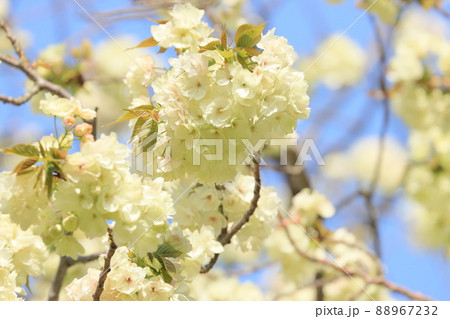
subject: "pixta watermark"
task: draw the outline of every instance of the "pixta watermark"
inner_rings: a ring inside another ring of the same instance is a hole
[[[199,166],[205,163],[205,161],[225,161],[229,166],[246,165],[250,165],[254,154],[266,148],[270,153],[270,157],[279,158],[279,166],[302,166],[307,162],[312,162],[319,166],[325,165],[324,159],[315,142],[313,139],[305,139],[301,141],[295,138],[273,138],[271,139],[260,139],[253,143],[248,139],[192,139],[187,150],[192,152],[190,157],[192,166]],[[147,175],[153,175],[157,170],[164,171],[164,167],[170,164],[171,154],[171,148],[169,142],[162,146],[157,146],[156,140],[157,136],[154,134],[138,142],[133,142],[132,163],[132,170],[140,174]],[[295,161],[289,157],[289,149],[293,147],[297,149]],[[261,166],[269,165],[262,157],[259,161]],[[163,146],[163,152],[160,151]]]

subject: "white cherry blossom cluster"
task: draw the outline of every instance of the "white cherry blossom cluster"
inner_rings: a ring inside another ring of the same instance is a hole
[[[327,155],[325,159],[326,164],[322,170],[325,176],[337,181],[344,181],[353,178],[357,180],[363,188],[368,189],[373,181],[377,167],[378,158],[380,146],[379,138],[375,136],[370,136],[360,139],[355,142],[347,152],[337,152]],[[399,142],[392,138],[387,138],[384,143],[381,159],[381,163],[378,174],[376,188],[386,195],[393,195],[398,191],[404,181],[404,177],[407,169],[408,161],[408,155],[407,151]]]
[[[359,44],[348,37],[336,34],[330,36],[320,43],[312,56],[301,59],[301,67],[306,70],[306,78],[309,83],[322,83],[330,89],[339,89],[360,83],[366,71],[368,58],[366,54]]]
[[[447,106],[450,100],[450,96],[445,89],[446,63],[448,59],[448,28],[445,22],[430,12],[428,13],[421,10],[410,10],[405,12],[395,32],[393,45],[395,53],[389,61],[388,78],[393,82],[394,86],[390,94],[394,110],[408,125],[415,129],[425,130],[433,126],[441,127],[444,131],[449,130],[449,118],[447,110]],[[429,62],[437,59],[442,68],[436,70],[435,64]]]
[[[37,277],[43,274],[43,263],[48,256],[48,252],[47,248],[40,237],[33,235],[32,229],[22,230],[19,225],[13,223],[8,215],[0,213],[0,300],[19,300],[19,295],[25,297],[26,293],[22,286],[27,284],[29,276]]]
[[[215,270],[204,276],[198,276],[190,285],[192,299],[206,301],[231,301],[235,300],[246,301],[257,301],[264,300],[264,296],[260,288],[255,284],[251,282],[240,282],[238,278],[234,276],[229,278],[223,271]]]
[[[152,27],[152,33],[155,40],[163,47],[173,46],[179,50],[179,56],[168,60],[172,67],[151,84],[154,94],[151,100],[159,106],[159,136],[153,151],[157,165],[156,172],[172,179],[188,174],[192,178],[199,178],[202,183],[212,182],[223,183],[233,179],[242,166],[248,164],[248,156],[262,148],[264,141],[259,141],[276,135],[281,136],[294,132],[298,119],[306,119],[309,115],[307,86],[302,73],[293,70],[294,51],[285,38],[277,37],[272,29],[263,36],[252,52],[263,50],[251,58],[252,70],[245,68],[236,59],[224,58],[218,50],[199,50],[206,41],[219,41],[208,36],[213,31],[201,21],[204,12],[193,7],[189,4],[175,6],[171,13],[169,21]],[[221,158],[217,160],[204,160],[206,156],[216,154]],[[204,141],[218,141],[219,147]],[[133,82],[131,73],[126,82]],[[226,51],[226,57],[234,54],[230,51]],[[201,163],[195,162],[198,157]]]
[[[364,280],[358,279],[356,283],[351,277],[341,276],[341,272],[312,261],[298,254],[286,232],[290,235],[292,240],[300,251],[315,259],[328,260],[330,255],[334,258],[334,262],[347,270],[362,272],[369,276],[377,277],[380,271],[380,266],[376,257],[363,246],[360,246],[359,241],[354,235],[343,227],[332,232],[319,227],[321,220],[332,217],[335,212],[333,205],[324,195],[309,189],[304,189],[292,199],[292,208],[289,211],[289,218],[282,219],[282,224],[272,233],[266,242],[266,247],[270,257],[280,262],[282,266],[282,277],[276,277],[272,293],[276,294],[277,298],[283,300],[315,300],[316,296],[314,289],[306,285],[302,290],[294,287],[313,281],[318,272],[322,272],[324,278],[329,278],[330,282],[323,287],[327,300],[346,300],[358,294],[364,284]],[[374,287],[365,293],[358,295],[359,300],[372,300],[371,297],[380,300],[389,299],[386,288]],[[317,229],[322,229],[324,239],[318,240]]]
[[[389,94],[394,110],[411,129],[409,140],[410,157],[412,162],[405,179],[405,187],[407,195],[421,206],[417,208],[416,226],[423,240],[430,245],[444,247],[448,252],[450,248],[450,239],[447,234],[450,221],[447,217],[447,213],[450,203],[445,195],[448,191],[448,186],[450,178],[450,115],[449,111],[450,99],[448,79],[449,43],[449,28],[445,21],[431,12],[415,9],[404,13],[394,35],[394,54],[389,62],[388,79],[394,82]]]
[[[224,228],[227,228],[241,219],[249,208],[254,195],[253,191],[255,183],[253,176],[239,174],[234,181],[225,183],[224,187],[219,189],[205,185],[194,187],[175,203],[175,214],[172,220],[178,225],[191,233],[190,238],[195,234],[196,238],[202,234],[211,238],[202,240],[205,245],[213,245],[203,253],[203,258],[199,258],[200,263],[205,263],[212,257],[213,253],[223,252],[221,245],[213,244],[212,240],[218,237]],[[238,247],[244,252],[251,251],[256,251],[260,248],[263,241],[268,237],[272,230],[271,223],[277,214],[281,201],[272,187],[263,187],[257,208],[249,220],[232,239],[232,243]],[[175,195],[184,191],[186,187],[180,186]],[[193,247],[197,246],[192,242]]]
[[[127,257],[128,249],[124,247],[120,247],[115,253],[111,261],[113,265],[111,270],[108,275],[105,284],[105,288],[101,296],[101,301],[157,301],[180,300],[186,300],[187,298],[184,294],[185,287],[177,285],[177,287],[167,283],[159,276],[153,276],[148,267],[142,268]],[[68,300],[79,301],[90,301],[97,287],[99,276],[102,270],[90,268],[85,276],[74,280],[65,288]]]

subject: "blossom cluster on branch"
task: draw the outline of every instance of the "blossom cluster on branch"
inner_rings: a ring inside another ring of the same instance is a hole
[[[163,13],[166,19],[152,20],[151,36],[134,47],[126,40],[114,44],[127,43],[125,52],[133,61],[125,63],[113,51],[111,42],[95,46],[86,41],[71,51],[63,44],[49,46],[31,63],[4,18],[0,1],[1,26],[15,56],[0,52],[0,60],[27,76],[24,96],[17,98],[0,96],[3,102],[19,105],[29,101],[34,110],[54,119],[55,132],[28,144],[22,143],[1,149],[3,153],[21,159],[12,170],[0,173],[0,300],[17,300],[29,298],[30,286],[49,289],[49,300],[212,300],[389,300],[393,291],[421,301],[429,298],[388,281],[376,247],[374,252],[354,233],[344,227],[333,230],[326,224],[339,208],[325,194],[314,189],[304,167],[274,167],[285,173],[292,190],[292,199],[261,181],[262,154],[274,154],[269,139],[294,136],[298,123],[310,118],[309,82],[314,90],[322,84],[331,90],[344,90],[360,84],[370,67],[370,58],[359,45],[349,38],[337,35],[326,38],[312,55],[299,59],[286,38],[276,35],[276,29],[265,30],[266,24],[253,25],[238,16],[245,1],[229,0],[202,11],[190,3],[177,4]],[[450,247],[448,214],[450,181],[449,72],[450,49],[445,26],[421,10],[401,12],[402,2],[380,0],[377,4],[362,0],[359,5],[387,23],[397,23],[392,41],[393,55],[380,52],[382,62],[386,62],[377,97],[392,104],[392,109],[411,129],[409,153],[381,134],[381,143],[371,138],[355,143],[348,154],[330,154],[324,172],[330,178],[359,180],[359,193],[371,209],[374,192],[393,197],[404,184],[406,195],[419,203],[420,228],[430,244]],[[250,261],[254,269],[278,267],[267,293],[253,283],[242,283],[228,266]],[[128,122],[133,152],[116,132],[98,134],[99,120],[112,122],[105,130],[113,130],[117,123]],[[168,59],[168,68],[162,68],[157,58],[150,54],[137,55],[133,49],[160,47],[159,52],[174,51],[176,56]],[[133,161],[141,154],[144,171],[137,171]],[[440,7],[440,2],[418,1],[425,7]],[[232,17],[231,25],[221,27],[217,24],[225,17]],[[372,225],[376,232],[376,214],[371,214]],[[321,59],[325,51],[330,57]],[[118,109],[126,111],[119,117]]]

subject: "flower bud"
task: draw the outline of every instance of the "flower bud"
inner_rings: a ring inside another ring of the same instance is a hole
[[[62,223],[63,227],[66,232],[71,232],[75,231],[78,227],[78,219],[75,215],[71,214],[64,218]]]
[[[57,237],[57,236],[61,235],[63,230],[61,225],[60,224],[56,224],[49,228],[48,233],[49,236],[53,238]]]
[[[68,116],[64,117],[63,121],[65,126],[69,126],[68,127],[72,126],[76,123],[76,119],[72,116]]]
[[[94,142],[95,140],[94,136],[91,134],[87,134],[83,136],[82,135],[81,142],[81,143]]]
[[[92,133],[93,129],[92,125],[91,125],[87,123],[84,123],[77,125],[75,128],[74,134],[79,137],[82,137],[88,134]]]

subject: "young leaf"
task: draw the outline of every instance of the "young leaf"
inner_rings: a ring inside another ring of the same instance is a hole
[[[67,179],[62,169],[58,163],[54,162],[51,163],[54,165],[54,170],[58,177],[64,180],[68,180]]]
[[[55,159],[59,159],[60,160],[65,159],[68,154],[68,151],[66,150],[61,151],[61,150],[55,148],[51,148],[50,151],[51,156]]]
[[[204,46],[200,47],[201,49],[206,50],[216,50],[218,47],[218,45],[221,45],[221,42],[216,40],[216,41],[209,42],[209,43]]]
[[[35,146],[28,144],[17,144],[12,147],[6,149],[2,149],[3,153],[11,155],[16,155],[30,157],[39,157],[39,151]]]
[[[47,169],[45,178],[45,182],[47,193],[48,198],[50,198],[53,190],[53,167],[49,166]]]
[[[243,48],[249,55],[253,56],[257,56],[261,54],[262,52],[255,48],[249,47],[245,47],[247,48]]]
[[[151,137],[150,141],[145,141],[149,143],[143,145],[142,151],[145,152],[152,149],[156,143],[157,141],[158,127],[158,123],[154,121],[150,121],[152,122],[147,122],[146,127],[148,130],[149,128],[149,133],[144,136],[140,136],[139,142],[144,141],[147,137]]]
[[[249,57],[249,55],[247,51],[243,49],[237,48],[238,49],[234,49],[238,54],[240,57],[245,58]]]
[[[243,58],[239,55],[237,55],[237,61],[241,64],[244,69],[250,70],[250,69],[244,58]]]
[[[30,167],[22,171],[17,173],[18,176],[21,176],[29,174],[34,174],[38,169],[38,167],[31,166],[33,167]]]
[[[163,269],[161,271],[161,275],[165,283],[166,283],[170,284],[172,281],[172,276],[169,274],[167,270]]]
[[[170,272],[174,273],[176,272],[176,268],[174,264],[169,260],[167,258],[163,258],[164,264],[165,264],[165,268]]]
[[[168,243],[164,243],[160,245],[159,245],[156,252],[154,252],[162,257],[170,257],[175,258],[180,256],[181,254],[182,256],[182,252],[181,252],[169,244]]]
[[[170,21],[168,20],[158,20],[150,18],[145,18],[153,22],[155,22],[159,24],[165,24]]]
[[[227,34],[225,26],[222,32],[221,37],[221,38],[220,42],[223,48],[227,48],[228,44],[227,46]]]
[[[122,122],[137,118],[139,116],[127,110],[127,113],[123,114],[119,119],[113,122],[106,125],[104,126],[108,126]]]
[[[45,180],[45,176],[43,174],[44,166],[42,165],[38,167],[36,177],[36,182],[33,188],[35,188],[40,184],[38,183],[44,184]]]
[[[239,47],[253,47],[260,41],[262,32],[265,26],[265,23],[262,24],[258,26],[254,26],[249,24],[245,24],[239,27],[236,33],[235,40],[236,46]]]
[[[32,166],[39,161],[37,157],[30,157],[20,162],[15,168],[12,173],[16,173],[20,174],[21,173]]]
[[[235,53],[230,51],[226,51],[218,50],[218,51],[225,59],[233,57],[235,54]]]
[[[145,123],[148,120],[144,118],[139,118],[136,122],[134,126],[132,134],[130,140],[134,140],[133,139],[140,131],[142,127]]]
[[[151,38],[146,39],[137,45],[137,46],[130,48],[126,49],[129,50],[139,48],[143,48],[157,46],[158,44],[158,43],[153,37],[149,37]]]
[[[44,157],[46,156],[46,152],[41,142],[39,141],[38,143],[41,156]]]
[[[167,49],[168,48],[160,47],[159,52],[158,50],[157,54],[161,54],[165,52]]]

